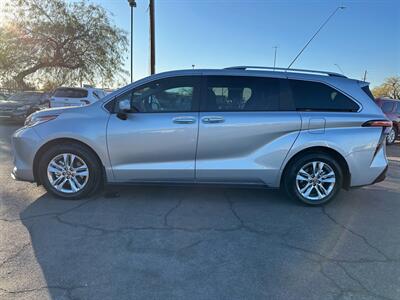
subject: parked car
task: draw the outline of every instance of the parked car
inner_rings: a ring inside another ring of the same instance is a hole
[[[314,205],[326,203],[335,197],[340,189],[373,184],[384,179],[388,165],[384,140],[392,124],[369,95],[368,83],[347,78],[337,73],[304,70],[288,71],[258,67],[237,67],[217,70],[186,70],[161,73],[135,82],[110,94],[90,106],[47,110],[35,113],[27,120],[25,126],[13,135],[14,167],[12,177],[41,184],[51,193],[61,198],[72,199],[85,197],[96,191],[104,183],[169,183],[243,184],[273,188],[281,187],[291,196],[307,204]]]
[[[79,106],[88,105],[95,102],[99,100],[105,96],[105,92],[100,89],[90,87],[78,88],[64,87],[60,87],[55,90],[52,95],[50,101],[50,107],[58,107]]]
[[[0,120],[8,120],[20,122],[24,122],[27,116],[38,110],[48,107],[48,101],[45,94],[41,92],[20,92],[10,96],[4,100],[0,100]]]
[[[6,100],[9,96],[10,95],[0,92],[0,100]]]
[[[379,98],[375,100],[379,107],[380,107],[387,117],[389,119],[393,122],[393,125],[388,135],[386,140],[389,145],[393,144],[398,137],[399,137],[400,131],[400,100],[396,99],[384,98]]]

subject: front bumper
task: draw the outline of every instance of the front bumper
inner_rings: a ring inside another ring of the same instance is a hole
[[[35,155],[40,147],[42,140],[33,128],[26,128],[24,127],[19,129],[13,134],[12,139],[12,147],[14,162],[14,167],[11,174],[12,178],[17,180],[33,182],[35,181],[33,169],[33,164]]]

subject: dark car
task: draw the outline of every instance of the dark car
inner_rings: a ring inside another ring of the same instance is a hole
[[[5,100],[10,96],[8,94],[1,92],[0,93],[0,102],[1,100]]]
[[[393,126],[387,137],[387,144],[393,144],[398,137],[399,139],[400,127],[400,100],[396,99],[384,98],[379,98],[375,100],[379,107],[380,106],[382,110],[386,115],[393,123]]]
[[[0,120],[7,120],[19,122],[24,122],[27,116],[38,110],[47,106],[48,108],[48,97],[45,93],[39,92],[20,92],[11,96],[4,100],[0,100]]]

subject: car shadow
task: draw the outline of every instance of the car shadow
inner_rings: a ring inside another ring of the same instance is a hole
[[[43,195],[27,207],[20,215],[22,222],[29,232],[35,257],[42,271],[50,297],[54,299],[65,297],[69,298],[130,299],[187,298],[197,293],[208,293],[213,298],[223,295],[229,298],[245,298],[249,290],[252,297],[258,297],[270,293],[278,293],[279,280],[301,278],[305,281],[327,285],[319,270],[321,266],[312,259],[320,257],[348,260],[378,259],[381,255],[361,238],[346,230],[346,226],[362,224],[364,217],[369,218],[371,204],[379,214],[380,202],[376,197],[382,192],[363,190],[347,192],[343,191],[337,199],[326,207],[308,207],[289,199],[279,191],[258,189],[214,187],[176,187],[146,186],[128,187],[122,186],[106,190],[88,199],[77,201],[58,200],[48,194]],[[395,193],[387,192],[387,197],[397,198]],[[298,286],[302,293],[307,290],[307,286]],[[339,217],[337,221],[332,215],[333,212]],[[372,200],[365,199],[367,193]]]
[[[46,193],[33,202],[21,212],[20,218],[30,234],[34,256],[42,271],[50,297],[54,299],[65,297],[112,299],[153,298],[175,297],[167,283],[171,281],[182,281],[184,273],[196,275],[196,269],[205,263],[211,268],[213,263],[207,260],[209,248],[197,247],[197,243],[206,240],[217,241],[221,239],[228,242],[236,236],[240,239],[243,226],[241,216],[236,215],[234,206],[247,201],[259,209],[270,209],[283,211],[291,207],[301,207],[278,192],[259,189],[235,189],[212,187],[159,187],[155,186],[135,187],[124,187],[114,187],[85,200],[73,201],[58,200]],[[223,245],[214,245],[216,251],[225,251]],[[175,267],[184,268],[183,273],[173,273]],[[170,273],[164,278],[164,272]]]

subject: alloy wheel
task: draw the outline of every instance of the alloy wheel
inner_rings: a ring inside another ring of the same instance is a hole
[[[87,165],[83,159],[78,156],[74,154],[68,153],[63,153],[54,157],[49,163],[47,169],[47,174],[50,184],[58,191],[69,194],[78,192],[84,188],[88,181],[89,177],[89,169]]]
[[[314,161],[306,163],[303,167],[302,166],[299,170],[296,176],[296,186],[297,190],[305,199],[313,201],[319,201],[324,199],[331,194],[335,186],[336,182],[336,175],[334,171],[331,166],[324,162],[320,161]]]
[[[387,143],[391,144],[395,141],[396,135],[395,129],[393,128],[392,128],[389,133],[387,137]]]

